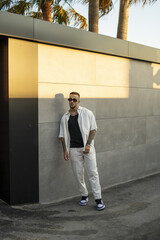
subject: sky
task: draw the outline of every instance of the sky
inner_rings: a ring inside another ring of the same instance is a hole
[[[160,20],[160,0],[157,0],[157,2],[153,4],[147,4],[146,6],[142,7],[142,5],[138,3],[131,6],[129,12],[128,35],[128,36],[127,40],[133,42],[148,46],[149,46],[160,49],[160,26],[159,28]],[[99,34],[100,34],[116,38],[118,22],[120,0],[113,0],[114,5],[114,9],[108,14],[100,19],[99,22]],[[85,17],[88,18],[88,7],[84,5],[76,4],[73,7],[76,8],[74,9]]]

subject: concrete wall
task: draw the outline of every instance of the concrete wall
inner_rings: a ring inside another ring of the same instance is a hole
[[[38,158],[38,69],[37,65],[38,47],[36,43],[18,40],[0,36],[0,108],[1,112],[0,129],[0,198],[10,204],[18,204],[35,202],[39,201],[39,182],[38,175],[39,177]]]
[[[8,139],[9,131],[9,113],[8,115],[9,110],[8,91],[8,40],[0,35],[0,109],[1,113],[0,124],[0,197],[6,200],[9,195],[10,189],[9,185],[10,181],[9,166],[9,137]]]
[[[38,161],[38,61],[37,57],[38,53],[38,48],[37,43],[27,41],[23,41],[15,39],[8,39],[8,71],[9,75],[8,80],[9,108],[9,152],[10,166],[9,164],[10,172],[10,204],[17,204],[35,202],[39,202],[39,182],[38,178],[39,174]]]
[[[70,91],[78,91],[81,95],[81,105],[91,109],[95,114],[98,126],[98,130],[95,141],[97,156],[97,160],[102,188],[104,189],[110,186],[156,173],[160,171],[160,92],[160,50],[121,40],[83,31],[9,13],[0,12],[0,34],[5,38],[9,38],[10,46],[13,42],[18,49],[19,56],[9,55],[9,62],[12,58],[12,64],[8,66],[10,71],[18,74],[18,78],[9,78],[9,84],[13,86],[13,92],[9,92],[9,108],[14,100],[16,93],[21,101],[17,100],[20,104],[23,114],[19,111],[18,123],[9,116],[12,129],[8,129],[10,134],[15,133],[16,138],[12,138],[13,145],[15,140],[21,143],[26,152],[25,164],[21,164],[22,154],[17,155],[21,149],[16,146],[14,150],[17,164],[14,168],[14,176],[19,168],[25,169],[28,159],[31,168],[33,160],[27,157],[32,152],[32,148],[25,148],[25,143],[22,138],[23,132],[16,136],[16,131],[19,123],[25,124],[25,102],[31,100],[36,104],[28,108],[29,112],[29,117],[33,116],[33,124],[27,121],[25,125],[25,130],[33,128],[30,132],[30,137],[35,133],[34,137],[39,139],[38,152],[39,150],[39,200],[41,203],[54,202],[78,195],[77,186],[69,162],[64,161],[61,145],[57,137],[59,130],[59,122],[62,115],[68,108],[67,98]],[[23,63],[24,71],[14,72],[14,66],[21,62],[21,56],[25,64],[25,54],[29,56],[33,54],[32,45],[37,52],[34,56],[35,64],[30,63],[31,67],[26,70]],[[32,82],[29,76],[33,76],[34,70],[36,74],[33,79],[34,85],[34,91],[28,87]],[[14,117],[19,105],[13,105],[15,110],[9,114]],[[15,84],[19,80],[20,87],[17,94]],[[22,180],[30,183],[28,173],[26,178],[22,176]],[[31,144],[35,153],[37,152],[37,144]],[[21,191],[17,190],[13,193],[18,197]],[[30,89],[25,96],[24,88]],[[25,88],[21,79],[25,79]],[[38,112],[35,107],[37,104],[38,97]],[[37,170],[37,158],[35,162]],[[38,175],[36,171],[35,181]],[[37,120],[38,128],[39,133],[37,133]],[[32,142],[28,141],[27,146]]]
[[[59,129],[59,122],[63,113],[68,110],[68,94],[72,91],[78,91],[81,95],[81,105],[91,109],[95,114],[98,126],[98,130],[95,141],[97,153],[97,159],[101,183],[103,189],[113,185],[150,175],[160,171],[160,130],[159,126],[160,122],[160,64],[101,54],[89,52],[39,44],[38,49],[39,65],[39,139],[40,185],[40,202],[53,202],[77,195],[78,193],[74,177],[71,170],[70,163],[64,161],[61,145],[57,138]]]

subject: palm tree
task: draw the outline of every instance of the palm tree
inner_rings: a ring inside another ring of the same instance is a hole
[[[121,0],[120,3],[119,18],[118,26],[117,37],[118,38],[122,39],[127,40],[127,36],[128,24],[129,12],[129,8],[130,0]]]
[[[97,33],[98,33],[98,28],[99,12],[99,0],[89,0],[89,31],[91,31]]]
[[[112,0],[86,0],[85,3],[89,3],[89,31],[91,31],[97,33],[98,33],[98,24],[99,18],[103,16],[109,12],[112,8],[113,7],[113,3]]]
[[[82,29],[87,29],[87,22],[86,18],[81,15],[82,14],[77,13],[67,0],[0,0],[0,10],[5,10],[14,13],[25,15],[36,18],[45,20],[51,22],[59,23],[60,24],[69,25],[71,21],[72,19],[75,25]],[[68,5],[69,7],[66,11],[64,7],[64,6]]]
[[[128,23],[129,13],[129,9],[130,5],[138,2],[142,3],[143,6],[148,3],[153,3],[157,1],[158,0],[120,0],[120,6],[119,15],[119,19],[117,33],[117,38],[124,39],[122,40],[127,40]]]
[[[42,1],[42,0],[40,1],[40,5],[42,12],[43,20],[45,20],[51,22],[52,22],[52,7],[53,1],[51,0],[44,0]]]

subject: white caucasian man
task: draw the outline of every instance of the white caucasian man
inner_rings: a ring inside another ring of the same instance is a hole
[[[88,201],[88,191],[85,183],[84,174],[84,165],[85,165],[88,177],[92,190],[95,201],[96,202],[97,210],[104,210],[105,206],[102,200],[101,192],[101,188],[99,180],[99,176],[97,166],[96,158],[96,154],[94,146],[94,137],[97,130],[97,126],[95,118],[92,112],[86,108],[79,106],[80,100],[80,94],[76,92],[71,92],[68,99],[70,109],[62,117],[60,124],[60,130],[59,137],[62,143],[64,154],[64,159],[67,161],[71,160],[71,163],[74,174],[78,182],[80,194],[81,194],[81,199],[79,203],[81,206],[85,206]]]

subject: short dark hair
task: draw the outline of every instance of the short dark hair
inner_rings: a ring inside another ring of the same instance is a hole
[[[73,94],[74,95],[78,95],[79,99],[80,98],[80,94],[77,92],[71,92],[70,95]]]

